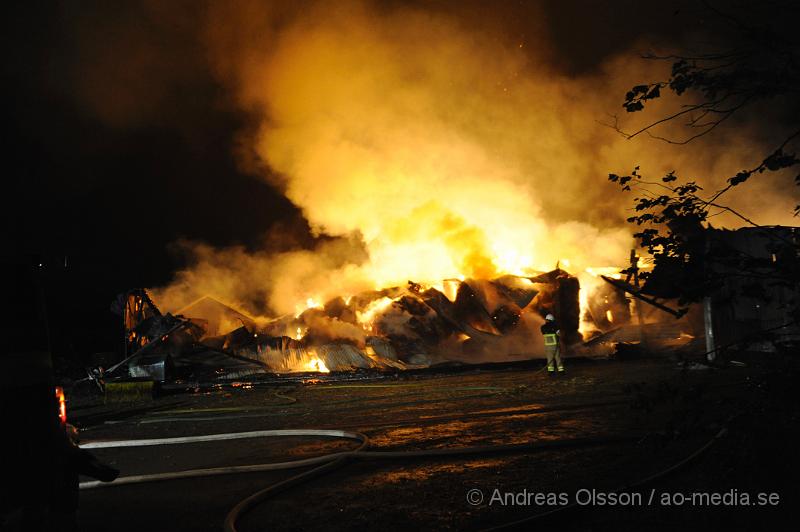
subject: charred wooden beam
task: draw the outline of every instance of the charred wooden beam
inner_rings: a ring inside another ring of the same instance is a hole
[[[686,312],[686,310],[676,310],[660,303],[654,299],[644,295],[637,289],[628,283],[602,275],[600,277],[605,281],[612,285],[653,306],[678,318],[682,317]]]

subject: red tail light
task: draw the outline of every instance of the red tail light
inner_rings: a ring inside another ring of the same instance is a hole
[[[65,395],[62,387],[58,386],[55,389],[55,393],[58,404],[58,416],[62,424],[65,424],[67,420]]]

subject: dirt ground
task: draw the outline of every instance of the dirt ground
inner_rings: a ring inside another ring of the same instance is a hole
[[[396,375],[357,380],[313,379],[231,386],[189,394],[166,395],[147,403],[76,407],[72,420],[82,426],[82,441],[181,436],[283,428],[328,428],[362,432],[369,437],[371,450],[417,450],[626,436],[626,441],[514,453],[393,460],[352,460],[333,471],[277,494],[243,517],[237,526],[242,532],[259,530],[452,529],[483,530],[532,518],[511,528],[557,527],[561,530],[673,530],[677,527],[692,529],[760,529],[789,515],[799,499],[796,484],[798,422],[794,381],[797,374],[794,361],[759,358],[740,366],[687,368],[667,359],[628,361],[574,361],[562,377],[551,378],[535,363],[499,367]],[[81,492],[81,520],[85,530],[220,530],[229,508],[255,491],[301,472],[294,470],[123,486]],[[355,442],[296,437],[205,443],[179,446],[98,450],[97,455],[121,469],[123,476],[199,468],[283,461],[354,448]],[[726,495],[727,503],[713,504],[704,494]],[[680,463],[705,446],[705,451],[684,464]]]

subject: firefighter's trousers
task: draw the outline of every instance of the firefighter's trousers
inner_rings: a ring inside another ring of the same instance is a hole
[[[545,345],[545,351],[547,358],[547,370],[551,372],[556,370],[561,371],[565,370],[562,362],[560,348],[559,344],[554,345]]]

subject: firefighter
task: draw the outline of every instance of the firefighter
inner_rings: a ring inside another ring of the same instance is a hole
[[[554,375],[557,368],[558,374],[563,374],[565,370],[562,362],[560,348],[560,333],[553,314],[547,314],[545,318],[545,322],[541,327],[541,331],[544,337],[545,351],[547,358],[547,370],[549,374]]]

